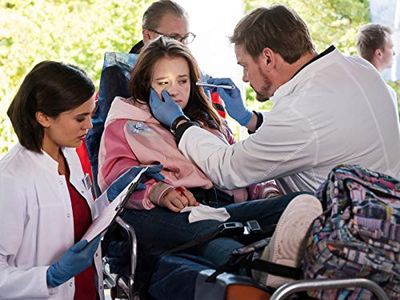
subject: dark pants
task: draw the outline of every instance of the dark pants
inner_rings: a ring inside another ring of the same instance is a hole
[[[188,222],[188,213],[175,213],[164,208],[158,207],[150,210],[126,210],[123,216],[124,220],[135,228],[138,240],[141,245],[162,251],[169,249],[210,234],[216,231],[218,227],[222,222],[213,220],[205,220],[192,223]],[[256,200],[240,203],[230,204],[225,207],[231,217],[228,221],[241,222],[245,222],[251,220],[257,220],[262,228],[266,228],[277,223],[279,218],[290,201],[301,193],[296,193],[265,200]],[[203,244],[196,248],[197,254],[209,260],[217,266],[226,262],[234,249],[242,247],[241,243],[230,237],[218,237]]]

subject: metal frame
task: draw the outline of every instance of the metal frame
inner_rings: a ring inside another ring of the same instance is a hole
[[[134,292],[133,287],[135,282],[134,279],[136,269],[137,261],[137,237],[134,228],[123,220],[121,217],[117,216],[116,221],[127,233],[128,239],[130,246],[130,271],[128,276],[122,276],[115,274],[111,273],[108,268],[104,268],[103,272],[104,274],[104,282],[107,288],[111,288],[115,287],[120,288],[127,298],[127,299],[134,300]]]
[[[291,295],[295,293],[303,291],[316,290],[337,289],[353,287],[359,287],[364,288],[369,290],[376,296],[378,300],[389,300],[389,299],[385,292],[379,285],[372,281],[367,279],[361,278],[355,279],[323,279],[305,280],[301,280],[291,283],[285,284],[277,289],[273,294],[269,300],[280,300],[287,299]]]

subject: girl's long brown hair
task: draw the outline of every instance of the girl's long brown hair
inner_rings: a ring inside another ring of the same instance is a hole
[[[150,92],[153,69],[157,61],[164,57],[183,57],[187,62],[189,67],[190,83],[191,88],[188,103],[184,110],[185,115],[189,117],[192,121],[198,121],[210,128],[221,130],[221,119],[212,106],[211,102],[205,94],[202,88],[196,86],[196,82],[200,80],[201,74],[196,61],[186,46],[175,40],[161,36],[150,43],[142,50],[138,57],[137,61],[131,74],[131,79],[129,83],[129,88],[135,102],[144,103],[148,104]]]

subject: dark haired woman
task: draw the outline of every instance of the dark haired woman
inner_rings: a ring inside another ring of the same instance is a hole
[[[18,144],[0,160],[0,299],[76,299],[88,300],[103,299],[101,258],[99,244],[100,238],[96,238],[89,243],[82,237],[96,216],[129,182],[141,168],[132,168],[116,180],[105,195],[97,200],[93,200],[88,174],[84,174],[75,148],[80,146],[91,124],[91,115],[94,108],[94,85],[82,70],[74,66],[56,62],[44,61],[35,66],[25,78],[8,110],[8,114],[19,140]],[[155,168],[151,175],[147,169],[146,174],[156,178],[156,173],[160,170]]]

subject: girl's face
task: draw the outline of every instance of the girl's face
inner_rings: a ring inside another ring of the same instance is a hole
[[[161,98],[161,92],[165,89],[176,103],[183,109],[187,106],[189,100],[190,90],[190,79],[189,66],[187,62],[184,58],[180,57],[163,57],[156,62],[154,66],[152,75],[151,86],[158,94]]]
[[[95,94],[92,97],[78,107],[61,113],[57,117],[53,118],[42,114],[40,117],[41,121],[40,122],[44,128],[44,133],[43,148],[48,147],[79,147],[82,143],[88,130],[92,128],[91,117],[95,107]]]

